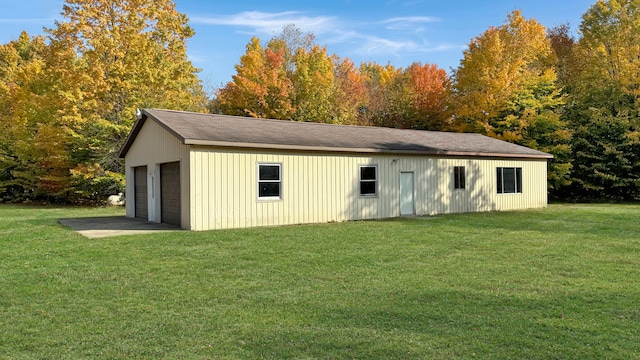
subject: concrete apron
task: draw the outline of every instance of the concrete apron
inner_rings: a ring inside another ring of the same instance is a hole
[[[60,219],[59,223],[70,228],[75,231],[88,238],[97,238],[127,235],[133,235],[162,232],[178,231],[181,230],[179,227],[162,223],[156,223],[150,222],[140,219],[121,216],[111,216],[107,217],[96,217],[80,218]]]

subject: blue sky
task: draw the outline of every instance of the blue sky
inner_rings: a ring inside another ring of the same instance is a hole
[[[257,35],[263,42],[280,33],[284,25],[292,23],[304,31],[314,32],[320,45],[327,45],[328,52],[350,58],[357,64],[364,61],[373,61],[383,64],[390,63],[398,67],[405,67],[414,62],[432,63],[448,71],[458,66],[464,50],[472,38],[478,36],[491,26],[498,26],[504,23],[508,13],[514,10],[521,10],[526,18],[534,18],[549,28],[568,22],[574,30],[578,29],[583,14],[596,0],[379,0],[364,1],[346,0],[305,1],[265,0],[208,1],[202,0],[175,0],[177,10],[186,14],[197,34],[188,41],[188,54],[195,66],[202,69],[200,76],[207,87],[212,88],[230,80],[250,38]],[[22,30],[26,30],[32,35],[43,33],[43,27],[53,27],[55,19],[61,19],[63,0],[36,0],[20,1],[0,0],[0,44],[17,38]]]

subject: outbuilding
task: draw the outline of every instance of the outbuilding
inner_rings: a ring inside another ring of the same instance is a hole
[[[547,206],[547,162],[552,155],[478,134],[442,132],[296,122],[145,108],[133,127],[120,153],[126,165],[126,216],[178,225],[183,229],[202,230],[386,218],[402,216],[539,208]]]

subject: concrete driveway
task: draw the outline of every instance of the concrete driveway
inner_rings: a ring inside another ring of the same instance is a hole
[[[59,221],[61,224],[71,228],[87,238],[96,238],[117,236],[124,235],[133,235],[151,233],[177,231],[181,230],[179,227],[167,224],[150,222],[140,219],[121,216],[111,216],[107,217],[98,217],[78,218],[60,219]]]

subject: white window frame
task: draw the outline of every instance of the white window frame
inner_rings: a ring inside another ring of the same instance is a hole
[[[368,164],[366,165],[359,165],[358,170],[358,176],[359,182],[358,181],[359,192],[360,197],[378,197],[378,182],[379,178],[378,167],[376,164]],[[362,169],[370,167],[374,168],[375,172],[375,179],[362,179]],[[374,193],[362,194],[362,182],[374,182]]]
[[[257,163],[256,169],[257,189],[257,199],[262,201],[267,200],[281,200],[283,195],[282,176],[282,163]],[[260,170],[261,166],[277,166],[279,174],[278,180],[264,180],[260,179]],[[260,196],[260,187],[261,183],[279,183],[279,196]]]

